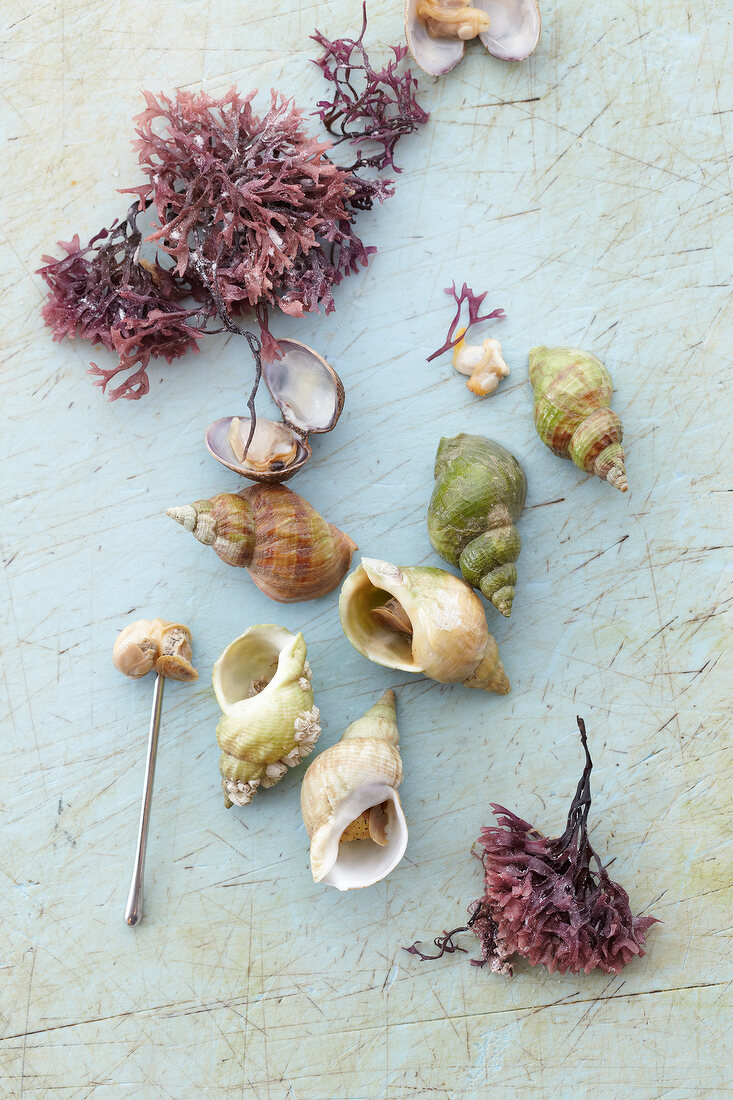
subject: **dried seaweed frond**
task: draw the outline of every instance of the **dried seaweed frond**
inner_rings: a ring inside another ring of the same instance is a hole
[[[317,30],[312,37],[324,50],[322,57],[315,61],[326,79],[334,85],[332,98],[319,101],[316,112],[336,145],[346,142],[356,150],[356,160],[346,170],[352,174],[365,167],[371,167],[380,172],[388,168],[395,172],[401,171],[394,163],[395,148],[400,139],[428,121],[429,115],[417,104],[418,83],[411,70],[402,68],[401,64],[407,53],[407,47],[402,45],[390,47],[394,56],[383,69],[375,69],[363,44],[367,23],[366,3],[364,3],[362,29],[357,39],[342,38],[332,41]],[[360,193],[354,206],[366,202],[365,188],[372,187],[371,200],[391,194],[392,181],[366,181],[358,179]],[[365,154],[361,147],[365,141],[378,148],[371,155]]]
[[[627,892],[611,879],[589,840],[587,824],[591,803],[590,778],[592,767],[583,719],[577,719],[585,755],[585,766],[569,811],[565,832],[558,838],[548,838],[501,805],[491,804],[499,825],[483,828],[477,843],[484,870],[484,895],[470,907],[467,925],[435,939],[439,955],[426,955],[414,944],[407,950],[424,958],[436,958],[458,949],[451,937],[471,928],[480,940],[482,958],[476,965],[489,964],[491,970],[511,974],[510,959],[516,954],[534,965],[545,965],[550,972],[588,973],[595,969],[616,975],[636,956],[645,955],[645,936],[657,918],[632,916]]]
[[[150,191],[162,226],[152,237],[176,262],[179,275],[192,270],[208,290],[215,290],[229,315],[248,307],[259,309],[264,342],[268,348],[267,309],[277,306],[293,317],[320,307],[333,309],[330,287],[337,273],[330,254],[350,234],[347,175],[324,156],[331,143],[319,141],[303,129],[302,115],[291,102],[273,91],[269,111],[260,119],[252,111],[253,92],[243,97],[233,88],[218,100],[203,93],[179,92],[174,99],[145,92],[147,107],[137,118],[139,161],[150,182]]]
[[[138,256],[143,236],[137,227],[138,205],[133,204],[125,221],[98,232],[83,249],[77,234],[70,242],[58,242],[67,255],[60,259],[43,255],[46,265],[38,271],[50,288],[42,314],[56,341],[79,336],[117,353],[120,359],[116,367],[105,371],[93,364],[90,372],[98,377],[94,383],[104,390],[119,373],[131,372],[109,395],[112,400],[122,397],[137,399],[149,391],[146,369],[151,358],[162,357],[170,362],[190,349],[198,350],[197,339],[204,333],[189,322],[199,311],[182,309],[177,303],[188,291],[188,287],[157,263],[141,263]]]

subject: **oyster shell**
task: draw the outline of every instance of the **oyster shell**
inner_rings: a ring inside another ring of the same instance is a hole
[[[322,356],[296,340],[280,339],[278,343],[282,353],[281,359],[263,362],[262,375],[266,385],[282,414],[281,423],[257,416],[255,431],[245,457],[251,422],[247,416],[230,416],[221,418],[210,425],[205,434],[206,447],[214,458],[229,469],[251,480],[267,482],[282,482],[288,479],[308,461],[312,452],[308,439],[309,435],[329,432],[336,425],[344,405],[344,387],[338,375]]]

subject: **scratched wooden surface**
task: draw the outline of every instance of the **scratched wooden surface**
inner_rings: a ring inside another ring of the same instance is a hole
[[[34,270],[58,237],[88,236],[126,208],[115,188],[139,182],[128,140],[142,87],[223,89],[278,86],[309,109],[323,89],[308,37],[315,24],[333,36],[359,28],[356,3],[55,2],[3,3],[2,120],[2,546],[0,1095],[15,1098],[377,1098],[519,1096],[684,1098],[731,1095],[725,1076],[730,912],[730,780],[725,622],[730,442],[731,81],[730,8],[725,0],[545,3],[542,44],[528,64],[502,66],[476,46],[449,79],[422,82],[430,124],[401,147],[397,196],[360,224],[379,252],[368,270],[339,288],[335,315],[276,325],[318,347],[340,371],[348,390],[345,416],[292,485],[374,557],[433,565],[424,522],[438,437],[461,430],[489,433],[517,453],[529,474],[519,585],[511,622],[490,614],[514,691],[506,699],[427,683],[369,665],[343,639],[335,594],[305,606],[277,606],[162,515],[166,507],[239,486],[204,453],[202,430],[216,416],[240,411],[251,367],[240,342],[217,337],[177,366],[151,370],[151,394],[138,403],[107,403],[87,378],[88,346],[52,343],[38,316],[44,289]],[[344,896],[312,884],[295,771],[246,810],[224,810],[219,788],[210,667],[223,646],[249,624],[274,620],[306,634],[327,746],[390,684],[398,687],[410,843],[405,861],[385,883]],[[470,845],[498,800],[550,830],[560,830],[582,764],[574,715],[586,717],[595,761],[593,840],[640,911],[658,915],[647,955],[619,976],[551,976],[519,966],[512,981],[472,969],[465,954],[424,965],[400,948],[460,923],[480,884]],[[630,493],[624,497],[549,454],[534,436],[525,360],[533,343],[568,343],[592,349],[609,363],[626,432]],[[121,921],[136,833],[151,683],[122,681],[109,662],[114,634],[132,618],[152,613],[191,623],[201,680],[167,690],[148,858],[145,923],[133,931]],[[451,314],[441,289],[455,278],[486,289],[508,317],[497,327],[513,375],[488,403],[472,398],[446,360],[425,364]],[[373,2],[368,38],[378,56],[401,35],[400,3]]]

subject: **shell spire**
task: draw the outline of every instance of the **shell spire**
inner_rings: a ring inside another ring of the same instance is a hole
[[[341,890],[368,886],[385,877],[401,860],[407,845],[407,828],[397,789],[402,779],[402,762],[399,754],[394,692],[389,689],[363,716],[348,727],[339,741],[316,758],[306,771],[301,790],[301,811],[311,842],[311,867],[314,881],[332,885]]]
[[[247,568],[255,583],[266,595],[280,602],[292,602],[316,598],[329,592],[341,581],[349,567],[356,545],[350,537],[328,522],[303,498],[281,485],[256,484],[236,494],[226,493],[182,507],[171,508],[166,513],[203,543],[211,546],[221,559],[231,565]]]
[[[628,489],[622,443],[623,429],[620,418],[610,407],[613,386],[610,374],[601,362],[592,354],[573,348],[550,348],[542,346],[531,349],[529,359],[529,378],[534,390],[535,405],[534,412],[535,425],[541,440],[558,456],[570,459],[578,468],[607,482],[622,492]]]
[[[396,747],[399,743],[399,736],[396,719],[395,693],[393,689],[388,689],[374,705],[360,718],[351,723],[343,733],[341,740],[359,738],[367,736],[373,740],[382,740]]]
[[[521,540],[515,525],[524,506],[527,489],[526,477],[520,463],[500,445],[484,437],[463,433],[453,438],[442,438],[436,455],[435,472],[436,482],[428,510],[428,532],[432,546],[444,559],[460,569],[465,580],[484,595],[506,617],[510,617],[517,579],[516,563],[521,547]]]

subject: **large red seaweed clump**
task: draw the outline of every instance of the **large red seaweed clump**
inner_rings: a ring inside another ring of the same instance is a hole
[[[333,98],[315,109],[330,135],[325,141],[310,135],[293,103],[273,91],[268,111],[260,118],[252,108],[255,91],[242,96],[233,88],[220,98],[179,90],[173,98],[145,92],[146,109],[137,117],[135,148],[146,182],[122,191],[136,197],[125,222],[100,231],[81,249],[78,235],[69,243],[59,242],[64,258],[43,257],[47,264],[39,272],[50,288],[43,314],[57,340],[78,335],[118,353],[120,362],[111,370],[92,369],[103,389],[120,372],[128,375],[109,397],[138,398],[149,390],[146,368],[151,358],[176,359],[212,329],[211,322],[244,336],[234,318],[251,309],[259,323],[262,349],[268,357],[278,356],[277,344],[270,331],[270,315],[275,308],[291,316],[334,308],[333,287],[368,263],[372,251],[354,231],[354,217],[391,193],[391,182],[379,174],[393,167],[396,142],[428,119],[414,98],[418,86],[409,69],[400,69],[405,50],[393,47],[394,58],[382,69],[373,69],[363,45],[366,9],[360,38],[330,40],[318,32],[315,37],[325,52],[317,63],[334,87]],[[343,141],[358,148],[352,165],[337,165],[329,153]],[[158,218],[144,242],[138,224],[147,209]],[[362,152],[364,142],[377,152]]]

